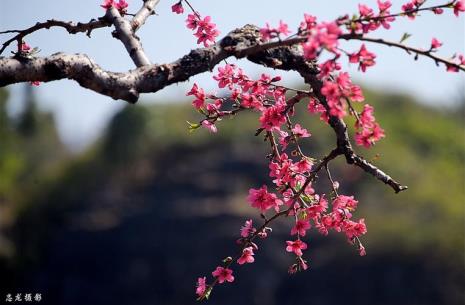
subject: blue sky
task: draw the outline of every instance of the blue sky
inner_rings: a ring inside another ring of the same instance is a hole
[[[376,52],[378,64],[363,74],[359,73],[356,66],[345,65],[342,69],[350,71],[357,82],[369,86],[389,91],[400,91],[414,95],[425,103],[443,105],[451,104],[465,87],[465,77],[461,74],[446,73],[442,67],[438,68],[430,59],[420,58],[416,63],[405,52],[381,46],[369,45],[369,50]],[[97,138],[113,114],[126,104],[81,88],[72,81],[59,81],[40,85],[38,90],[41,108],[54,113],[62,140],[74,150],[80,150]],[[289,24],[291,28],[296,28],[300,22],[304,12],[315,15],[321,20],[331,20],[342,14],[356,12],[359,1],[348,0],[238,0],[232,1],[210,0],[190,0],[202,15],[211,15],[222,34],[248,23],[263,25],[267,22],[275,25],[281,19]],[[93,31],[91,40],[83,34],[71,35],[60,29],[38,31],[25,40],[32,46],[37,46],[42,50],[40,54],[44,56],[57,52],[86,53],[104,68],[113,71],[124,71],[135,68],[122,44],[111,36],[111,28]],[[0,15],[0,30],[26,28],[37,22],[53,18],[66,21],[80,21],[85,22],[103,15],[104,11],[99,6],[102,1],[92,0],[71,1],[55,0],[29,1],[2,0]],[[197,47],[192,32],[183,26],[186,15],[181,16],[171,13],[170,7],[176,0],[162,0],[157,7],[157,16],[152,16],[139,32],[145,50],[153,63],[164,63],[173,61]],[[405,31],[414,35],[406,42],[413,46],[428,48],[432,37],[436,37],[445,43],[440,53],[447,57],[456,52],[465,53],[465,17],[456,18],[449,12],[437,17],[427,13],[413,21],[406,19],[396,22],[391,31],[380,31],[372,35],[398,41]],[[209,73],[194,77],[188,82],[172,86],[158,93],[142,95],[142,103],[172,101],[183,97],[194,81],[209,89],[215,90]],[[9,106],[13,113],[19,109],[21,98],[19,85],[9,86],[13,94]],[[264,68],[240,60],[240,65],[252,75],[260,73]],[[138,0],[128,0],[130,12],[134,12],[142,1]],[[287,84],[299,80],[294,73],[286,73]],[[394,12],[407,0],[393,0]],[[375,8],[376,0],[360,1]],[[429,4],[439,4],[447,1],[428,0]],[[0,41],[8,37],[2,34]],[[271,71],[272,74],[284,74]]]

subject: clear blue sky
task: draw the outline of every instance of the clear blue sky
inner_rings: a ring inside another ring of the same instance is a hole
[[[356,66],[345,66],[359,83],[385,90],[406,92],[414,95],[426,103],[449,104],[456,100],[460,90],[465,90],[465,79],[463,75],[447,73],[425,57],[416,62],[404,52],[380,46],[369,46],[378,56],[378,64],[363,75],[357,71]],[[292,28],[296,28],[305,12],[318,16],[319,20],[331,20],[344,13],[356,12],[358,1],[350,0],[236,0],[232,1],[210,0],[191,0],[192,4],[204,15],[211,15],[223,35],[230,30],[248,23],[263,25],[267,22],[275,25],[282,18]],[[81,88],[71,81],[58,81],[41,85],[37,90],[40,100],[40,108],[54,112],[62,139],[74,149],[82,148],[96,138],[113,114],[125,104],[121,101],[114,101],[109,98]],[[125,71],[134,67],[122,44],[111,36],[111,28],[94,31],[90,40],[84,34],[70,35],[60,29],[38,32],[28,37],[27,42],[32,46],[39,46],[42,57],[56,52],[86,53],[104,68],[114,71]],[[64,1],[60,0],[27,1],[1,0],[0,21],[0,30],[27,28],[36,22],[54,18],[67,21],[86,21],[103,15],[104,11],[99,6],[101,0]],[[170,7],[176,0],[162,0],[157,7],[158,16],[152,16],[139,33],[144,47],[152,62],[163,63],[175,60],[197,46],[191,32],[184,25],[185,17],[171,13]],[[405,31],[414,35],[407,42],[415,46],[427,48],[433,36],[445,42],[440,54],[448,56],[455,52],[465,53],[465,17],[456,18],[449,12],[441,16],[433,16],[427,13],[413,21],[405,20],[396,23],[391,31],[381,31],[375,34],[398,41]],[[179,85],[174,85],[158,93],[142,96],[142,100],[160,102],[182,98],[194,80],[206,88],[214,89],[214,83],[210,81],[210,75],[206,73]],[[19,85],[10,86],[13,94],[10,105],[12,113],[17,109],[20,102]],[[250,74],[258,74],[264,68],[245,62],[240,63]],[[130,12],[134,12],[142,1],[138,0],[128,0]],[[403,1],[393,0],[394,11],[398,11]],[[375,8],[376,0],[359,1]],[[288,73],[290,84],[298,79],[294,74]],[[428,0],[430,4],[443,3],[447,1]],[[8,36],[2,35],[0,42]]]

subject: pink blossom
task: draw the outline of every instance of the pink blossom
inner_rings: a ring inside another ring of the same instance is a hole
[[[341,69],[341,65],[335,60],[330,59],[330,60],[325,61],[324,63],[319,65],[320,71],[319,75],[317,75],[321,78],[329,76],[332,72],[337,71]]]
[[[366,251],[364,246],[361,244],[359,246],[359,254],[360,256],[364,256],[366,255]]]
[[[319,103],[318,102],[317,100],[311,98],[307,107],[308,112],[311,114],[320,113],[320,119],[326,122],[328,122],[328,115],[327,115],[325,107]]]
[[[194,84],[190,91],[186,94],[187,96],[194,95],[196,98],[192,103],[193,106],[198,110],[204,107],[206,98],[206,96],[203,89],[198,87],[197,84],[194,83]]]
[[[374,112],[374,108],[368,104],[365,104],[363,110],[359,116],[359,120],[356,122],[355,127],[358,128],[364,128],[368,129],[373,127],[375,122]]]
[[[247,238],[248,237],[256,231],[257,230],[253,227],[253,223],[252,219],[248,220],[247,220],[244,225],[241,229],[241,235],[243,238]]]
[[[437,49],[442,46],[442,44],[438,39],[434,38],[432,38],[431,45],[431,50],[436,49]]]
[[[377,0],[378,7],[380,12],[384,12],[390,9],[392,5],[392,4],[389,0],[387,1]]]
[[[315,29],[312,30],[306,42],[302,44],[305,59],[315,59],[319,54],[324,49],[338,56],[340,52],[337,49],[338,43],[338,39],[342,32],[339,26],[336,22],[332,22],[328,23],[323,22],[323,23],[317,25]]]
[[[250,188],[249,193],[248,200],[252,207],[259,209],[263,214],[267,210],[271,208],[279,209],[279,206],[282,205],[282,201],[277,198],[276,194],[268,193],[267,186],[263,185],[261,189],[256,189]]]
[[[366,48],[365,44],[362,44],[361,48],[360,49],[357,53],[354,53],[349,56],[349,61],[352,63],[359,63],[359,69],[361,69],[364,73],[366,70],[366,68],[375,65],[375,61],[376,55],[373,53],[369,52]]]
[[[199,277],[197,281],[196,290],[196,294],[200,297],[204,296],[206,289],[206,277]]]
[[[306,158],[304,158],[299,161],[293,164],[291,167],[292,170],[298,173],[304,173],[310,171],[312,167],[313,163]]]
[[[363,146],[367,148],[369,148],[382,138],[386,137],[385,136],[384,130],[380,127],[378,123],[374,123],[373,128],[369,129],[364,128],[363,130],[357,132],[355,136],[355,138],[357,145]]]
[[[359,12],[361,17],[365,18],[369,18],[373,17],[374,13],[372,9],[363,4],[359,4],[358,6],[359,8]]]
[[[210,132],[215,133],[217,132],[217,128],[214,123],[211,122],[207,120],[203,120],[201,124],[202,124],[202,126],[210,131]]]
[[[321,93],[325,96],[327,100],[338,100],[342,97],[342,93],[337,83],[327,80],[329,81],[324,81],[323,86],[321,90]]]
[[[198,44],[203,43],[206,48],[213,43],[214,43],[215,39],[219,34],[219,32],[216,28],[215,24],[211,22],[211,17],[207,16],[203,19],[201,19],[195,15],[189,14],[186,22],[188,28],[193,30],[197,29],[197,31],[193,34],[198,38],[197,42]]]
[[[307,248],[307,244],[299,239],[298,239],[294,241],[286,241],[287,246],[286,249],[287,252],[294,252],[296,256],[300,256],[299,257],[303,255],[302,250],[308,249]]]
[[[390,29],[390,24],[388,23],[395,21],[395,17],[392,16],[388,17],[390,14],[390,9],[392,5],[391,1],[386,1],[384,2],[380,0],[376,0],[379,8],[379,17],[383,17],[378,20],[385,29]]]
[[[128,3],[124,0],[119,0],[118,3],[115,4],[115,8],[122,13],[125,13],[128,6]]]
[[[25,41],[21,42],[20,47],[20,51],[25,53],[29,53],[27,52],[31,51],[31,47],[25,42],[23,42]]]
[[[194,14],[188,14],[188,16],[186,20],[186,25],[189,29],[193,30],[197,29],[199,22],[199,18]]]
[[[220,283],[221,284],[225,282],[225,281],[229,282],[233,282],[234,280],[234,276],[232,275],[233,271],[231,269],[218,266],[215,271],[212,272],[212,275],[217,278],[219,284]]]
[[[280,19],[279,25],[277,28],[273,28],[268,24],[270,23],[266,23],[265,27],[260,29],[260,31],[261,37],[263,41],[267,41],[274,38],[279,37],[279,35],[287,36],[290,32],[288,28],[288,25],[281,20]]]
[[[245,248],[244,248],[242,253],[240,257],[237,259],[237,263],[240,265],[242,265],[246,263],[253,263],[255,260],[253,256],[254,255],[253,248],[251,247],[247,247]]]
[[[310,229],[311,226],[309,221],[307,220],[298,220],[295,224],[293,228],[291,230],[291,235],[295,235],[297,234],[301,236],[305,236],[306,234],[306,230]]]
[[[287,153],[282,153],[280,158],[270,162],[269,166],[270,172],[269,176],[277,178],[273,182],[278,186],[284,185],[284,184],[292,182],[294,180],[292,171],[290,170],[292,166],[292,160],[288,158]]]
[[[314,16],[308,14],[304,14],[304,21],[301,22],[299,29],[302,32],[307,32],[311,30],[316,26],[317,22],[317,18]]]
[[[357,222],[356,222],[349,220],[345,221],[343,227],[344,231],[346,235],[349,240],[355,238],[353,237],[358,237],[362,235],[366,234],[367,230],[364,220],[365,219],[361,219]]]
[[[269,24],[270,23],[266,23],[265,27],[260,29],[260,32],[261,38],[263,41],[267,41],[273,38],[273,30]]]
[[[234,79],[234,75],[236,67],[235,65],[231,64],[227,64],[223,67],[219,67],[218,70],[218,75],[213,76],[214,80],[218,81],[218,86],[219,88],[223,88],[227,86],[231,89],[232,89],[232,84],[238,81]]]
[[[292,129],[293,134],[298,137],[300,138],[304,138],[309,137],[312,135],[304,128],[302,128],[300,124],[295,124],[295,125]]]
[[[337,210],[338,209],[344,209],[346,208],[354,210],[357,207],[358,201],[353,198],[355,197],[351,196],[340,195],[336,197],[333,202],[333,211]]]
[[[287,147],[289,143],[290,139],[290,138],[289,134],[287,132],[279,130],[279,144],[281,145],[283,152]]]
[[[458,0],[454,5],[454,14],[458,17],[460,12],[465,12],[465,0]]]
[[[112,7],[113,7],[114,3],[114,0],[104,0],[104,3],[100,6],[103,8],[107,10]]]
[[[446,64],[446,71],[449,72],[459,72],[459,68],[453,65]]]
[[[253,108],[258,109],[262,107],[262,103],[257,99],[256,95],[251,94],[247,93],[243,93],[241,96],[241,106],[245,108]]]
[[[177,14],[181,14],[184,13],[184,9],[182,5],[182,1],[180,1],[171,6],[172,12],[173,12]]]
[[[420,3],[416,0],[412,0],[412,1],[405,4],[401,6],[402,11],[410,18],[408,19],[415,19],[416,13],[417,15],[416,8],[422,3]]]
[[[288,28],[288,25],[281,20],[280,19],[278,28],[276,29],[277,33],[282,35],[285,36],[289,35],[290,32]]]
[[[261,117],[259,119],[261,126],[262,127],[269,131],[273,130],[274,129],[279,129],[281,125],[282,125],[286,122],[286,118],[283,114],[284,110],[284,107],[280,105],[275,105],[267,108],[263,110]]]
[[[107,10],[111,8],[111,7],[115,7],[121,14],[125,14],[128,6],[127,2],[124,0],[120,0],[117,2],[116,2],[113,0],[104,0],[104,3],[100,6],[103,8]]]

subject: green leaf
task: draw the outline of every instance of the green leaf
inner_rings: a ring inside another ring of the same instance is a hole
[[[400,43],[402,43],[412,36],[412,34],[410,34],[406,32],[405,32],[399,42]]]
[[[199,123],[192,123],[188,121],[186,121],[189,126],[188,127],[189,132],[193,132],[201,126]]]

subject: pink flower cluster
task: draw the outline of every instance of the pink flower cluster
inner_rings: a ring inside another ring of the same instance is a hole
[[[302,158],[302,159],[296,162],[289,158],[286,153],[282,153],[278,158],[276,158],[270,162],[269,167],[270,171],[269,176],[274,178],[273,183],[278,187],[289,185],[295,187],[300,184],[301,186],[304,182],[305,178],[304,174],[310,171],[312,167],[313,163],[306,158]],[[289,198],[285,198],[286,205],[291,205],[292,203]],[[306,191],[312,193],[311,189],[311,185],[308,185]]]
[[[216,29],[216,25],[211,22],[211,17],[207,16],[203,19],[196,13],[188,14],[188,17],[186,21],[187,28],[191,29],[191,30],[195,31],[194,36],[197,37],[197,43],[199,44],[203,43],[204,46],[207,47],[215,42],[215,38],[221,33]]]
[[[384,131],[375,120],[373,113],[375,109],[371,106],[365,103],[364,108],[357,121],[355,125],[357,131],[355,135],[355,139],[357,144],[364,147],[369,148],[382,138],[385,136]]]
[[[273,208],[277,211],[279,211],[279,206],[284,203],[279,199],[278,199],[277,195],[273,193],[268,193],[267,186],[263,185],[260,189],[253,189],[253,188],[249,190],[249,195],[247,199],[252,207],[259,209],[262,214],[269,209]]]
[[[414,19],[417,14],[417,12],[416,10],[422,6],[424,4],[425,0],[413,0],[409,2],[408,2],[403,5],[402,6],[402,10],[410,19]]]
[[[349,55],[349,62],[352,63],[358,63],[359,65],[359,69],[361,69],[364,73],[366,70],[366,68],[375,65],[375,61],[376,55],[373,53],[369,52],[366,48],[365,44],[362,44],[360,50],[356,53],[354,53]]]
[[[335,116],[341,118],[345,116],[346,114],[347,103],[345,102],[349,99],[356,102],[360,102],[364,101],[364,97],[361,88],[351,82],[349,74],[346,72],[340,72],[334,81],[328,78],[323,82],[323,86],[320,92],[326,97],[330,111],[330,115]]]
[[[127,10],[128,4],[125,0],[120,0],[117,2],[114,0],[104,0],[104,3],[100,6],[106,10],[110,9],[111,7],[115,7],[120,13],[122,15],[126,14]]]
[[[272,28],[267,22],[265,27],[260,29],[260,32],[262,40],[265,41],[271,40],[271,39],[280,37],[280,35],[285,36],[283,37],[288,36],[290,32],[288,28],[288,25],[281,20],[280,21],[278,27],[274,28]]]
[[[358,4],[359,12],[359,16],[358,18],[347,23],[347,29],[351,32],[361,34],[361,33],[365,34],[376,30],[380,28],[381,26],[385,29],[390,29],[391,25],[389,24],[396,20],[391,14],[390,10],[392,3],[388,1],[377,0],[378,9],[378,13],[376,14],[373,9],[363,4]],[[340,19],[340,22],[347,21],[348,16],[347,18]]]
[[[197,44],[202,44],[207,47],[215,43],[215,39],[220,33],[217,29],[215,24],[211,22],[211,17],[207,16],[202,19],[199,13],[193,9],[191,5],[188,6],[192,9],[192,13],[187,15],[186,24],[187,28],[194,31],[194,35],[197,39]],[[184,8],[182,4],[183,0],[181,0],[172,5],[171,8],[172,12],[178,14],[184,14]]]
[[[218,74],[212,77],[218,82],[218,88],[226,88],[232,92],[229,98],[219,98],[212,94],[207,95],[196,83],[187,94],[196,97],[192,103],[194,107],[202,113],[206,114],[211,124],[215,122],[228,113],[221,110],[225,101],[232,101],[236,107],[244,109],[249,108],[261,112],[260,121],[261,126],[267,130],[278,130],[286,121],[284,113],[286,107],[287,107],[285,94],[286,90],[281,87],[274,84],[282,78],[276,77],[272,78],[264,73],[258,80],[253,80],[244,74],[243,70],[231,64],[227,64],[223,67],[218,67]],[[267,102],[271,99],[275,100],[274,105]],[[209,99],[213,100],[213,103],[205,103]]]
[[[336,58],[340,56],[340,51],[338,50],[339,40],[338,42],[339,36],[343,33],[336,22],[328,22],[316,23],[316,18],[306,15],[305,28],[305,33],[307,36],[307,41],[301,45],[303,46],[304,57],[310,60],[316,59],[320,55],[323,50],[325,50],[331,53],[335,54]],[[306,21],[311,17],[311,22]]]

